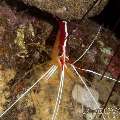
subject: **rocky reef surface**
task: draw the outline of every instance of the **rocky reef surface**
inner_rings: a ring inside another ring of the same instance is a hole
[[[72,20],[77,19],[81,19],[82,17],[89,8],[91,7],[95,0],[21,0],[26,4],[27,4],[31,6],[35,6],[41,10],[46,11],[54,15],[60,17],[58,18],[69,20],[74,19]],[[108,0],[98,0],[98,1],[95,5],[93,9],[90,11],[89,16],[93,16],[98,14],[102,11],[106,4],[107,4]]]
[[[17,9],[17,7],[12,7],[5,2],[1,2],[0,7],[0,99],[0,113],[4,112],[15,100],[19,98],[22,93],[23,93],[40,78],[42,74],[46,72],[51,65],[51,59],[50,54],[54,44],[57,34],[58,28],[56,25],[56,21],[53,21],[54,25],[49,22],[49,20],[43,20],[42,16],[36,16],[30,14],[28,9]],[[89,19],[85,19],[80,24],[78,19],[78,21],[68,21],[68,33],[69,33],[67,45],[66,50],[69,60],[67,63],[68,69],[71,70],[70,74],[65,74],[65,80],[62,100],[60,106],[60,110],[58,113],[57,120],[80,120],[97,120],[100,118],[96,118],[96,110],[95,112],[96,105],[93,100],[89,96],[89,94],[84,85],[69,64],[74,62],[85,50],[89,46],[93,39],[95,37],[100,26]],[[102,29],[96,40],[91,48],[83,58],[75,64],[77,69],[80,74],[95,98],[101,108],[103,108],[108,97],[115,82],[115,81],[104,78],[100,81],[100,76],[90,73],[86,72],[82,69],[87,69],[103,74],[104,71],[116,49],[116,46],[118,46],[119,42],[112,32],[102,27]],[[44,79],[37,84],[32,90],[3,116],[1,120],[50,120],[53,113],[58,89],[59,83],[59,71],[58,69],[48,81]],[[118,83],[114,91],[106,108],[107,113],[104,114],[106,118],[112,120],[119,120],[120,118],[119,110],[120,106],[120,86]],[[114,58],[105,75],[116,79],[120,72],[120,54],[119,56],[120,51],[119,49],[117,54]],[[60,18],[70,19],[74,17],[67,13],[64,15]],[[27,3],[38,7],[38,4],[34,4],[32,0],[27,2]],[[53,2],[48,0],[47,0],[45,4]],[[61,1],[55,3],[57,4],[64,5],[59,3]],[[69,3],[70,6],[70,1],[65,0]],[[47,9],[48,12],[52,12]],[[90,105],[92,102],[92,106]]]

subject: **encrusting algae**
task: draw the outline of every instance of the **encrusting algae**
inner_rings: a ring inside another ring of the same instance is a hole
[[[21,53],[26,54],[27,54],[27,50],[26,50],[24,38],[25,38],[24,34],[25,30],[25,26],[23,25],[24,26],[21,25],[17,30],[17,36],[15,40],[15,44],[17,44],[19,46],[20,50]]]
[[[77,105],[77,99],[76,101],[72,95],[73,99],[72,101],[71,98],[71,90],[72,90],[75,83],[79,84],[81,86],[86,86],[84,79],[82,79],[81,75],[79,75],[75,68],[73,64],[69,62],[69,58],[66,55],[66,50],[67,34],[67,29],[65,26],[68,24],[64,21],[60,23],[60,29],[58,32],[57,36],[52,52],[51,57],[51,61],[45,63],[40,65],[34,65],[34,68],[33,66],[35,76],[31,79],[33,86],[32,86],[26,90],[28,91],[26,92],[20,96],[17,97],[19,98],[23,98],[26,94],[28,95],[23,100],[19,100],[18,106],[21,106],[22,109],[22,103],[25,99],[26,108],[35,108],[35,113],[31,114],[31,118],[34,120],[44,119],[45,120],[52,119],[53,120],[57,119],[58,120],[62,119],[69,120],[67,119],[72,120],[76,119],[75,113],[73,111],[74,107],[73,103],[76,102]],[[90,94],[90,91],[86,92],[85,88],[89,89],[94,93],[95,91],[93,88],[89,87],[81,87],[85,94]],[[91,107],[86,103],[83,105],[81,101],[80,104],[86,108],[87,107]],[[81,117],[81,119],[84,119],[83,114],[81,111],[78,117],[78,118]],[[96,106],[96,103],[94,99],[91,103]],[[95,95],[93,94],[92,98],[87,102],[91,102],[91,99],[95,97]],[[19,113],[18,116],[22,116],[22,113]],[[86,98],[83,94],[82,99]],[[27,94],[31,89],[33,90],[28,94]],[[35,82],[35,78],[39,80]],[[99,107],[99,103],[97,103],[98,104],[97,108]],[[87,115],[86,118],[90,118]],[[45,72],[48,70],[50,72]],[[38,82],[41,80],[42,80],[42,82]],[[98,101],[98,96],[96,101]],[[87,101],[82,101],[85,102]]]
[[[14,78],[16,73],[14,69],[10,69],[3,67],[5,66],[0,65],[0,112],[1,114],[4,110],[4,107],[5,103],[9,101],[8,99],[10,95],[10,93],[9,88],[7,84],[10,80]]]
[[[88,105],[91,99],[89,93],[86,89],[83,83],[78,76],[78,75],[72,65],[71,66],[72,62],[68,59],[71,58],[75,59],[84,52],[85,48],[89,45],[91,38],[93,38],[97,30],[98,26],[95,25],[95,31],[90,29],[94,29],[94,24],[90,21],[85,23],[77,25],[72,24],[68,26],[68,30],[71,30],[70,34],[68,43],[67,48],[69,47],[74,48],[75,52],[67,56],[65,50],[65,40],[62,38],[66,38],[65,30],[65,26],[63,24],[62,30],[60,29],[57,34],[57,36],[52,52],[51,56],[51,60],[46,62],[44,58],[43,59],[44,63],[36,62],[38,64],[33,63],[32,72],[25,77],[23,76],[27,74],[26,72],[28,69],[24,72],[24,69],[15,72],[12,68],[5,68],[5,73],[4,78],[6,79],[10,78],[5,84],[5,88],[10,80],[12,86],[13,92],[9,93],[9,89],[8,92],[4,92],[8,98],[10,93],[11,97],[10,98],[11,101],[6,101],[5,97],[0,97],[4,99],[0,103],[1,109],[1,113],[6,109],[10,107],[13,102],[17,99],[21,97],[21,94],[27,90],[26,86],[35,85],[30,89],[29,89],[29,93],[25,93],[26,97],[22,97],[24,99],[19,100],[17,104],[4,115],[2,116],[6,118],[6,114],[8,119],[13,120],[13,119],[24,120],[28,119],[29,120],[33,119],[34,120],[48,120],[52,118],[52,120],[56,119],[59,120],[63,119],[64,120],[79,120],[79,119],[83,120],[85,119],[90,120],[90,115],[94,119],[95,115],[92,115],[92,107]],[[48,36],[51,30],[49,30],[49,26],[44,28],[42,25],[45,23],[41,22],[39,29],[33,27],[40,25],[31,22],[27,24],[27,28],[23,21],[22,25],[18,25],[15,33],[17,34],[12,42],[13,44],[16,40],[16,44],[19,49],[18,53],[25,53],[32,51],[33,58],[26,60],[27,62],[31,61],[34,57],[38,58],[41,53],[33,55],[34,51],[33,47],[39,51],[38,49],[44,51],[45,47],[45,40]],[[95,45],[84,58],[75,65],[81,68],[81,66],[86,68],[95,70],[98,72],[102,73],[101,69],[98,68],[107,64],[109,59],[108,59],[107,55],[109,52],[111,57],[111,50],[108,48],[113,48],[114,44],[110,45],[107,45],[99,47],[99,45],[96,40]],[[99,82],[97,77],[91,76],[87,74],[89,76],[84,76],[83,71],[79,71],[84,81],[86,81],[89,89],[94,92],[99,93],[99,95],[93,95],[93,97],[97,98],[97,102],[101,105],[105,101],[110,90],[111,90],[112,82],[108,80],[108,81],[104,79],[103,81]],[[87,98],[83,95],[88,95],[88,103],[84,100],[79,102],[78,100],[79,98],[74,99],[74,95],[72,95],[73,89],[75,85],[78,85],[78,92],[80,88],[84,93],[79,92],[75,93],[82,98]],[[59,96],[60,107],[58,104],[59,111],[58,108],[55,112],[56,99],[58,94],[59,86],[61,81],[61,86],[64,84],[62,94]],[[82,107],[86,110],[88,106],[90,110],[90,114],[83,115],[82,111]],[[109,40],[109,37],[104,40],[104,36],[108,33],[104,33],[106,34],[98,38],[100,42]],[[120,95],[115,93],[111,101],[116,101],[116,98]],[[26,66],[22,68],[29,67],[29,64],[24,64],[24,61],[19,67]],[[114,71],[109,68],[114,75],[118,74],[116,67]],[[51,68],[49,72],[41,79],[41,76],[50,68]],[[119,61],[118,56],[114,61],[111,67],[118,61]],[[42,80],[34,85],[35,81],[38,79]],[[16,83],[13,84],[13,78],[17,83],[16,87],[15,85]],[[96,105],[92,99],[92,103],[97,109]],[[102,58],[102,53],[107,62]],[[26,42],[26,36],[30,39]],[[18,79],[14,78],[17,73]],[[2,96],[4,91],[1,87]],[[27,55],[23,55],[25,56],[23,60],[26,59]],[[19,81],[18,77],[23,81],[17,82]],[[5,82],[6,81],[2,81],[1,85]],[[4,32],[4,28],[2,28],[2,32]],[[4,52],[0,52],[1,56]],[[63,74],[64,75],[64,83],[63,82]],[[105,90],[104,94],[100,94]],[[38,31],[43,29],[43,32]],[[110,73],[108,74],[110,78],[111,77]],[[66,23],[64,20],[62,24]],[[64,74],[62,73],[64,67]],[[44,41],[42,46],[42,42],[40,41]],[[4,51],[1,48],[0,51]],[[101,61],[98,61],[99,57]],[[82,104],[83,101],[86,104]],[[88,23],[90,25],[88,28]],[[110,84],[105,84],[108,82]],[[73,26],[75,27],[73,30]],[[29,50],[27,48],[30,47]],[[89,81],[92,80],[93,82]],[[30,31],[30,36],[29,34]],[[102,65],[101,63],[102,60]],[[26,30],[27,29],[27,33]]]

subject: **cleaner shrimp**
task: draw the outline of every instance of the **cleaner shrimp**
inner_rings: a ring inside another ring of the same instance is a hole
[[[59,79],[59,84],[58,91],[55,103],[54,107],[53,111],[52,109],[52,114],[50,119],[53,120],[57,120],[60,109],[61,103],[62,105],[62,100],[64,96],[64,92],[63,92],[65,84],[66,79],[67,81],[66,76],[69,76],[73,81],[73,79],[77,79],[79,80],[79,84],[82,84],[85,88],[89,97],[92,102],[93,104],[94,102],[95,109],[100,109],[100,106],[98,101],[95,97],[94,92],[93,93],[90,87],[89,87],[83,77],[79,72],[80,71],[87,73],[92,74],[96,76],[101,76],[99,77],[104,78],[117,83],[118,82],[119,82],[118,80],[111,77],[97,72],[90,69],[83,68],[77,67],[76,63],[80,61],[82,59],[88,54],[89,54],[89,51],[97,40],[97,39],[101,33],[102,29],[102,26],[99,27],[97,32],[93,38],[91,42],[81,55],[80,57],[79,57],[75,60],[71,62],[69,59],[69,55],[68,57],[66,53],[67,49],[67,45],[69,33],[68,32],[67,22],[65,21],[60,21],[59,24],[59,30],[57,34],[57,36],[52,52],[51,56],[51,60],[46,67],[50,69],[48,69],[41,75],[40,76],[38,80],[21,95],[20,95],[16,101],[1,114],[0,113],[0,118],[1,118],[13,107],[25,96],[27,96],[30,91],[42,80],[42,81],[44,80],[53,85],[54,84],[58,84],[53,81],[53,84],[51,79]],[[107,120],[102,111],[100,111],[101,117],[105,120]],[[35,95],[31,93],[33,98],[39,99]],[[54,78],[55,73],[56,74],[58,75],[57,78]],[[39,101],[37,104],[38,106],[39,108]],[[61,116],[61,120],[62,118],[64,116]],[[44,111],[45,110],[41,111],[44,112]],[[36,106],[36,103],[34,103],[35,104]]]
[[[101,25],[99,28],[97,33],[91,43],[88,47],[78,59],[77,59],[72,63],[66,62],[67,59],[69,59],[66,55],[66,46],[68,34],[67,27],[67,23],[66,21],[62,21],[61,23],[60,21],[60,29],[58,33],[57,38],[52,52],[51,59],[52,57],[51,65],[50,69],[41,76],[30,88],[26,90],[26,92],[19,97],[8,109],[3,112],[0,116],[1,117],[9,111],[14,105],[30,91],[35,85],[39,83],[39,81],[43,79],[48,80],[52,77],[52,76],[58,68],[61,73],[60,74],[60,81],[59,86],[58,93],[54,110],[51,120],[56,120],[60,105],[61,102],[63,89],[64,85],[65,75],[67,74],[72,76],[73,78],[72,74],[75,74],[76,74],[81,81],[84,85],[87,90],[88,91],[91,98],[96,105],[99,110],[99,106],[98,103],[92,94],[91,91],[85,82],[82,77],[78,72],[77,69],[80,69],[82,71],[87,72],[100,76],[101,76],[103,75],[94,71],[85,69],[77,68],[74,64],[78,62],[83,57],[84,57],[94,43],[97,38],[99,35],[102,28]],[[103,77],[108,79],[111,80],[115,81],[117,80],[107,76],[103,76]],[[58,56],[59,52],[60,49],[61,54],[62,55]],[[101,112],[103,119],[105,119],[105,117],[104,116]],[[72,70],[67,67],[70,66],[71,66]],[[73,72],[74,70],[74,73]]]

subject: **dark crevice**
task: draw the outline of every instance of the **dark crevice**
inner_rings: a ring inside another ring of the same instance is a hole
[[[120,38],[120,0],[109,0],[108,4],[106,6],[102,12],[98,15],[92,18],[90,18],[100,24],[105,25],[103,26],[109,29],[115,33],[118,38]]]

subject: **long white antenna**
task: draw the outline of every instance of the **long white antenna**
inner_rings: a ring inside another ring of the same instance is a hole
[[[39,78],[33,85],[26,90],[27,91],[23,93],[12,105],[3,112],[0,116],[0,118],[8,112],[11,108],[25,96],[35,85],[39,83],[39,81],[43,79],[45,76],[46,78],[47,73],[48,75],[50,71],[51,73],[51,70],[55,68],[57,66],[53,65],[50,69]],[[48,79],[50,77],[49,75]],[[51,75],[51,74],[50,73],[50,75]]]
[[[100,26],[98,31],[96,35],[88,47],[79,58],[72,63],[73,64],[74,64],[80,60],[89,50],[95,41],[98,37],[98,35],[99,35],[102,28],[101,26]]]
[[[78,76],[85,86],[89,93],[91,97],[99,109],[99,106],[96,100],[92,94],[88,87],[82,78],[80,74],[79,74],[74,66],[75,65],[71,65],[74,70]],[[104,120],[105,120],[105,118],[102,112],[101,113]]]
[[[74,68],[79,69],[83,71],[91,73],[95,75],[101,76],[103,75],[99,73],[92,70],[79,68],[77,67]],[[116,82],[117,80],[111,77],[105,76],[103,76],[103,77]],[[120,84],[120,81],[118,81],[119,82]]]
[[[64,83],[64,66],[63,69],[61,73],[60,79],[60,83],[57,97],[55,107],[52,118],[52,120],[56,120],[56,119],[59,109],[61,101],[63,89]]]

